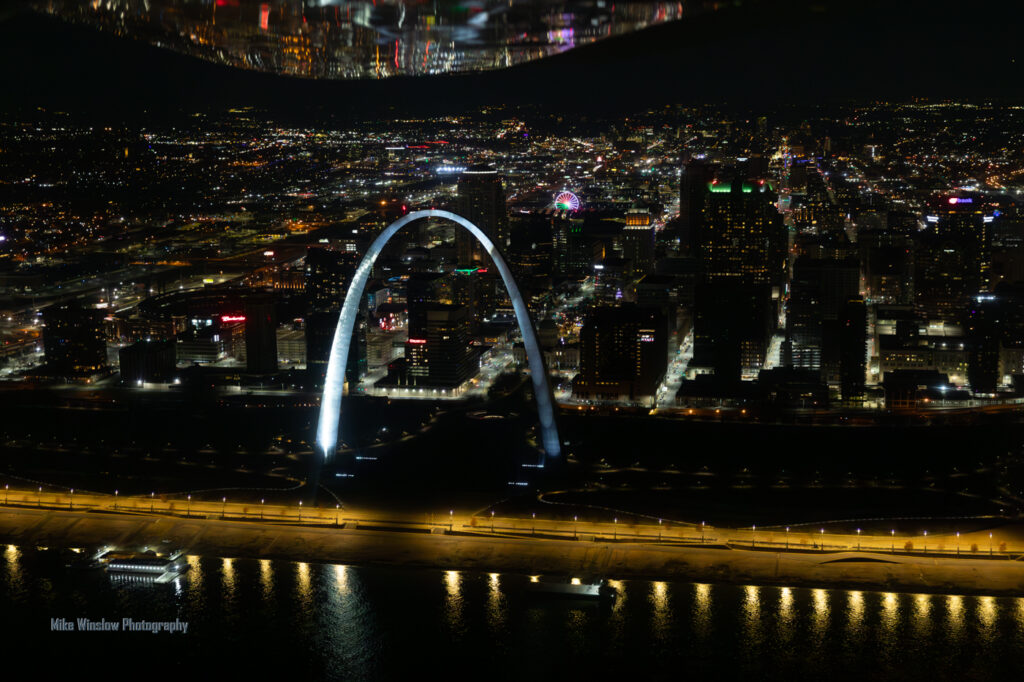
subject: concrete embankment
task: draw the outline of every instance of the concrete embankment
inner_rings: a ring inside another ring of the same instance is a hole
[[[192,553],[207,556],[270,558],[326,563],[367,564],[541,574],[556,574],[624,579],[635,578],[817,587],[842,587],[871,590],[1024,596],[1024,562],[1001,558],[962,558],[862,552],[797,552],[637,542],[598,542],[583,540],[436,533],[266,524],[251,522],[29,509],[0,508],[0,542],[29,546],[64,547],[90,547],[94,546],[187,548]]]

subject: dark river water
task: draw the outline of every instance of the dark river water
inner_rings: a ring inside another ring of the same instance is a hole
[[[67,674],[75,679],[157,677],[184,672],[191,679],[332,679],[347,680],[514,679],[679,679],[702,675],[731,678],[982,679],[1016,674],[1024,660],[1024,599],[926,595],[628,580],[617,583],[621,596],[613,605],[539,598],[522,593],[529,576],[428,570],[408,570],[189,556],[190,571],[175,583],[157,584],[113,579],[97,569],[68,569],[55,552],[0,545],[0,610],[5,669],[42,672],[44,680]],[[188,633],[51,631],[51,618],[189,622]]]

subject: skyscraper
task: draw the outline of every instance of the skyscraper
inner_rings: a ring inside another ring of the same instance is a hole
[[[272,296],[259,294],[249,297],[245,303],[245,330],[247,371],[254,374],[264,374],[277,372],[277,321],[276,304]]]
[[[765,181],[748,181],[738,177],[730,183],[709,183],[705,189],[703,221],[697,242],[700,271],[695,297],[694,336],[694,365],[713,368],[714,372],[727,380],[738,379],[741,372],[755,373],[762,368],[777,315],[775,302],[786,267],[786,230],[774,204],[776,196]]]
[[[423,316],[418,316],[415,325],[410,322],[410,334],[406,349],[410,385],[457,388],[474,375],[477,367],[475,350],[470,344],[468,311],[463,305],[424,304]]]
[[[314,311],[339,311],[349,284],[357,266],[354,255],[325,248],[313,247],[308,249],[305,264],[305,292],[309,301],[310,309]]]
[[[502,178],[495,169],[482,167],[467,170],[460,176],[457,187],[456,212],[477,226],[503,251],[508,246],[508,234],[505,193]],[[486,255],[476,238],[463,229],[456,229],[457,263],[464,268],[486,264]]]
[[[851,299],[841,305],[838,317],[840,393],[844,401],[856,400],[864,395],[867,349],[866,343],[867,331],[867,309],[864,301],[860,299]]]
[[[679,238],[684,255],[695,255],[697,250],[699,237],[704,218],[703,213],[707,184],[712,181],[714,174],[714,169],[712,165],[702,160],[694,159],[684,165],[681,173],[679,229]]]
[[[668,330],[665,316],[660,309],[628,305],[619,307],[596,307],[589,312],[580,336],[580,370],[573,382],[573,395],[586,399],[619,399],[640,400],[654,397],[667,370],[668,360]]]
[[[784,362],[792,367],[825,371],[825,379],[837,384],[840,380],[840,366],[842,358],[840,324],[844,308],[849,301],[859,298],[859,262],[854,258],[840,260],[799,257],[794,265],[786,316],[787,323]]]
[[[915,298],[919,310],[927,319],[935,321],[963,322],[970,299],[977,294],[988,291],[990,283],[990,235],[993,216],[988,215],[969,198],[951,197],[934,209],[934,214],[926,216],[926,228],[919,236],[915,264]]]
[[[321,385],[326,375],[326,367],[340,311],[358,263],[357,255],[319,247],[308,248],[306,259],[305,287],[308,309],[305,321],[306,363],[309,379],[315,387]],[[359,315],[354,329],[346,371],[346,380],[354,384],[366,372],[366,318]]]
[[[655,230],[650,214],[646,209],[630,209],[626,215],[626,224],[620,239],[623,257],[629,261],[629,267],[632,275],[642,275],[653,271],[654,265]]]

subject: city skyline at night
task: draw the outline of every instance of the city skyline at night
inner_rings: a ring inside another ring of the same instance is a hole
[[[682,673],[774,679],[985,679],[1022,667],[1024,577],[1024,102],[1020,101],[1019,8],[923,2],[772,0],[694,3],[570,1],[29,0],[0,10],[0,311],[0,620],[14,673],[90,676],[110,669],[260,678],[399,680],[435,670],[448,679],[675,679]]]

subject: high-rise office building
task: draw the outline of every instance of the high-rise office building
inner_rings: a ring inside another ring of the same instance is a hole
[[[777,300],[786,266],[787,233],[774,203],[776,196],[765,181],[748,181],[738,177],[730,183],[711,182],[705,189],[703,220],[698,239],[699,284],[695,291],[694,342],[694,366],[710,367],[727,382],[738,379],[741,374],[756,374],[763,366],[777,315]]]
[[[571,278],[581,279],[591,274],[595,256],[594,247],[585,230],[585,219],[577,217],[555,216],[553,224],[553,238],[555,271],[561,275]]]
[[[276,372],[278,368],[277,345],[277,320],[276,303],[273,297],[268,295],[254,295],[245,300],[245,330],[247,371],[254,374],[264,374]]]
[[[856,400],[863,397],[866,377],[867,340],[867,309],[864,301],[860,299],[851,299],[841,305],[838,316],[840,393],[843,400],[847,401]]]
[[[349,284],[357,266],[357,257],[353,254],[320,247],[312,247],[307,250],[305,265],[305,292],[312,311],[340,311]]]
[[[313,386],[321,386],[326,376],[326,368],[341,308],[358,264],[359,258],[357,254],[318,247],[308,248],[306,259],[305,290],[308,306],[305,322],[306,365],[308,378]],[[351,340],[349,357],[346,367],[346,379],[350,384],[358,382],[366,371],[366,317],[361,315],[357,319]],[[364,297],[359,306],[364,307],[367,303]]]
[[[839,382],[841,355],[839,325],[843,310],[849,301],[859,297],[859,262],[854,258],[838,260],[799,257],[794,265],[786,316],[786,340],[783,353],[783,363],[798,368],[824,370],[826,380]]]
[[[505,193],[502,178],[495,169],[482,167],[468,169],[461,174],[458,182],[455,212],[480,228],[495,244],[502,253],[508,245],[508,229]],[[464,268],[482,265],[486,266],[487,257],[476,238],[461,228],[456,230],[456,248],[458,266]]]
[[[932,209],[933,213],[926,216],[925,229],[918,237],[918,247],[915,256],[916,273],[914,280],[916,304],[921,314],[931,321],[964,322],[968,304],[975,295],[988,291],[990,284],[990,231],[994,216],[987,214],[980,205],[975,205],[972,198],[952,197]]]
[[[636,276],[647,274],[653,271],[655,256],[655,229],[649,212],[645,209],[630,209],[626,215],[626,223],[620,238],[621,249],[623,257],[630,262],[629,268],[631,273]]]
[[[665,316],[660,309],[628,305],[619,307],[597,307],[589,312],[580,336],[580,370],[573,382],[573,394],[584,399],[614,399],[645,400],[654,398],[668,367],[668,330]]]
[[[704,160],[694,159],[684,165],[681,173],[679,229],[680,244],[684,255],[696,255],[699,237],[704,218],[703,212],[705,200],[707,196],[707,184],[711,182],[714,176],[714,167]]]
[[[858,241],[867,294],[874,302],[894,304],[912,304],[914,300],[914,245],[911,236],[885,230],[858,231]]]
[[[972,390],[978,393],[994,393],[1000,382],[999,369],[1000,347],[1006,333],[1010,315],[1011,297],[981,294],[974,297],[970,303],[965,331],[968,348],[968,381]]]
[[[507,261],[519,288],[523,293],[528,302],[547,293],[551,287],[554,244],[553,239],[553,216],[532,213],[514,217],[510,222],[510,240],[506,256]]]
[[[764,180],[749,181],[738,178],[730,183],[712,183],[707,186],[703,218],[703,226],[699,233],[698,248],[703,277],[706,282],[735,282],[754,285],[778,285],[784,271],[786,255],[786,234],[781,217],[774,204],[777,197]]]
[[[419,305],[420,313],[416,315],[415,322],[410,318],[409,338],[406,344],[407,386],[426,386],[452,389],[459,387],[475,375],[478,367],[476,350],[470,345],[468,310],[463,306],[448,304],[427,303]]]

